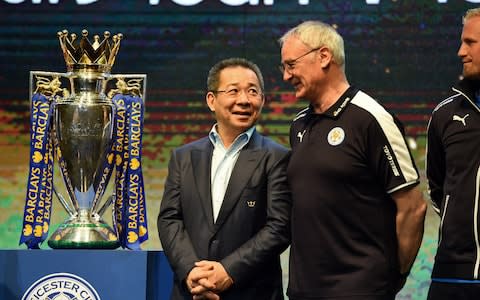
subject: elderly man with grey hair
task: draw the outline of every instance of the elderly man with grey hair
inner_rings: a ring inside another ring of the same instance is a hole
[[[307,21],[290,30],[280,39],[281,49],[281,71],[284,79],[294,87],[296,97],[309,100],[309,106],[298,113],[292,123],[290,130],[291,157],[287,170],[287,177],[292,193],[292,236],[290,258],[288,295],[290,300],[324,299],[353,300],[392,300],[403,285],[419,249],[422,239],[426,204],[418,187],[419,175],[403,135],[401,124],[374,99],[348,82],[345,73],[345,59],[343,39],[333,27],[318,21]]]

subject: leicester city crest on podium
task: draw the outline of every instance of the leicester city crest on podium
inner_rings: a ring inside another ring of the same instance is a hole
[[[31,114],[30,119],[30,157],[23,223],[20,244],[25,243],[28,248],[35,249],[47,238],[50,248],[114,249],[118,247],[140,249],[140,244],[148,239],[146,204],[141,161],[146,74],[109,74],[116,59],[123,36],[118,34],[112,36],[106,31],[102,37],[95,35],[91,41],[85,29],[80,37],[64,30],[57,33],[67,68],[65,73],[39,71],[30,71]],[[53,211],[53,198],[54,194],[70,216],[48,239],[50,222]],[[59,171],[67,194],[61,195],[54,179],[54,170]],[[112,210],[112,223],[105,222],[102,217],[107,208]],[[110,195],[104,197],[110,178],[114,177]]]

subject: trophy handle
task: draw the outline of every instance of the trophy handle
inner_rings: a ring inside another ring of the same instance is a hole
[[[105,82],[105,90],[109,90],[106,94],[107,98],[111,100],[116,94],[126,94],[140,97],[145,102],[147,78],[146,74],[115,74],[109,76]],[[111,86],[110,82],[114,83],[114,87]]]
[[[53,189],[53,190],[55,194],[59,200],[62,205],[70,216],[72,217],[76,215],[76,213],[75,209],[72,208],[61,194],[57,192],[57,191],[54,186]]]
[[[30,97],[35,93],[41,93],[45,95],[50,97],[54,97],[60,94],[64,98],[69,97],[72,92],[72,86],[70,78],[68,73],[51,72],[43,71],[30,71],[30,85],[29,87]],[[65,83],[60,80],[61,78],[68,80],[68,88],[60,88]]]
[[[108,207],[111,205],[114,199],[113,195],[110,195],[106,201],[105,201],[101,207],[97,212],[97,214],[102,217]]]

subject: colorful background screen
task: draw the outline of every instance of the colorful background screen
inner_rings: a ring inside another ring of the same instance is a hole
[[[256,62],[262,70],[265,78],[267,100],[259,126],[261,132],[288,146],[288,126],[296,113],[308,103],[295,99],[291,87],[283,82],[277,66],[280,61],[278,38],[287,30],[304,20],[317,19],[335,25],[344,38],[346,51],[346,72],[350,83],[369,93],[402,120],[414,150],[417,166],[421,169],[424,189],[424,136],[429,116],[436,104],[446,95],[461,73],[461,64],[456,54],[459,46],[463,14],[476,1],[461,1],[407,0],[403,1],[269,0],[200,0],[122,1],[106,0],[48,1],[34,0],[28,1],[0,0],[0,249],[26,248],[18,245],[24,208],[29,154],[29,71],[65,72],[66,67],[56,34],[63,29],[79,34],[86,28],[90,36],[108,31],[125,35],[111,74],[147,74],[146,110],[143,143],[143,163],[146,191],[150,238],[144,245],[144,249],[161,249],[156,227],[156,223],[170,151],[180,145],[206,135],[214,121],[205,104],[206,75],[210,67],[223,58],[241,56]],[[397,299],[424,299],[428,288],[431,267],[436,248],[438,217],[429,209],[424,242],[406,286]],[[56,199],[53,209],[52,231],[67,215]],[[287,268],[288,251],[283,257],[284,269]],[[57,171],[56,184],[63,185]]]

